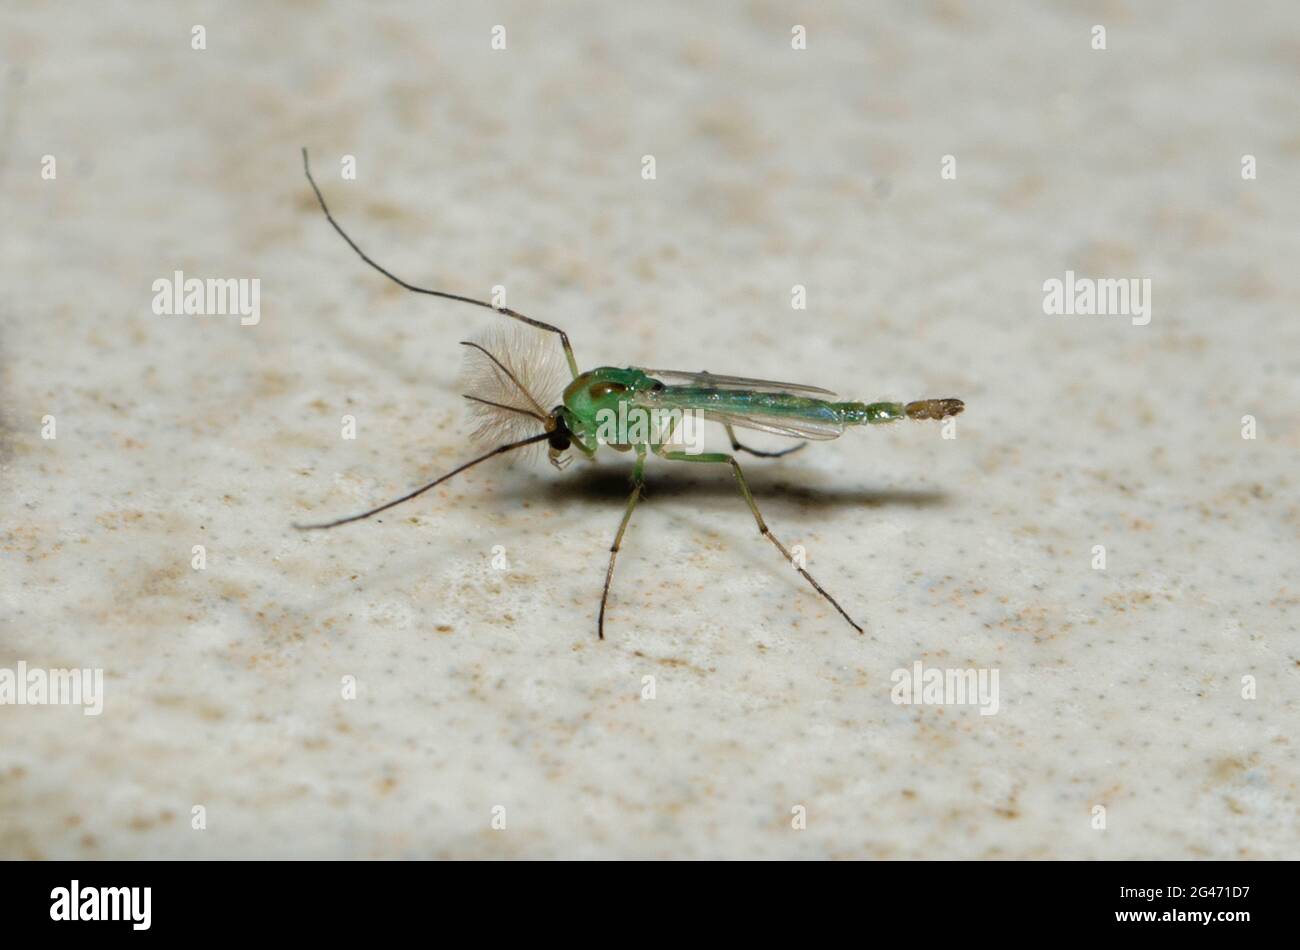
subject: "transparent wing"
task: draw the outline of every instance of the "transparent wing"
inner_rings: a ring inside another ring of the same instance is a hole
[[[705,372],[691,372],[633,367],[644,373],[663,382],[667,385],[678,385],[748,390],[759,392],[786,392],[796,394],[811,394],[821,396],[835,396],[836,392],[815,386],[743,377],[722,375]]]
[[[828,440],[838,438],[845,428],[840,423],[779,415],[710,410],[705,408],[701,413],[706,420],[787,437],[815,440]]]

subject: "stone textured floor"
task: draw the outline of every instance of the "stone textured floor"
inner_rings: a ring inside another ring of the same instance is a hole
[[[434,4],[231,6],[6,4],[0,42],[0,668],[101,668],[103,714],[58,706],[0,705],[0,857],[821,857],[1298,858],[1297,459],[1300,448],[1300,172],[1300,11],[1294,4],[1108,3],[922,3],[777,5]],[[626,496],[627,457],[611,453],[596,465],[486,464],[377,522],[303,536],[290,522],[338,516],[389,498],[470,458],[456,342],[501,320],[490,312],[406,294],[363,267],[322,221],[300,170],[305,144],[337,213],[376,257],[408,279],[484,298],[501,285],[511,306],[567,328],[583,365],[657,365],[809,381],[864,400],[958,395],[968,402],[950,440],[934,422],[852,432],[785,459],[745,464],[775,534],[807,551],[808,566],[869,629],[859,638],[760,539],[727,471],[655,462],[619,563],[604,643],[594,633],[606,552]],[[155,315],[153,283],[179,270],[192,277],[260,279],[260,318]],[[1151,318],[1045,315],[1043,284],[1066,275],[1151,280]],[[924,667],[997,671],[1000,709],[893,703],[893,673]]]

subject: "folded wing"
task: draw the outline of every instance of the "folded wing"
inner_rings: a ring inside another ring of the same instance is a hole
[[[642,372],[671,386],[696,386],[706,388],[731,389],[773,393],[784,392],[795,394],[809,394],[821,397],[834,397],[837,393],[820,387],[801,384],[735,376],[728,376],[704,372],[693,372],[651,369],[635,367]]]

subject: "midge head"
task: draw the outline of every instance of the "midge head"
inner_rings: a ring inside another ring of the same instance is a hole
[[[523,328],[507,330],[496,329],[473,341],[461,341],[467,349],[461,382],[476,414],[478,425],[472,436],[485,445],[518,440],[541,427],[546,434],[550,460],[557,468],[563,468],[570,460],[566,454],[572,445],[575,427],[571,415],[559,398],[565,374],[557,352],[544,337]]]

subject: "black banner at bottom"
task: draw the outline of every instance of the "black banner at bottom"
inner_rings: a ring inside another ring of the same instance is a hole
[[[785,929],[792,939],[844,938],[846,930],[868,940],[900,930],[918,940],[1007,935],[1133,934],[1226,940],[1291,931],[1291,863],[1159,862],[1108,863],[948,862],[908,863],[532,863],[146,862],[8,862],[0,865],[0,912],[6,936],[135,937],[223,936],[372,937],[383,930],[419,926],[451,934],[486,925],[480,937],[498,938],[512,932],[531,940],[568,939],[580,927],[586,940],[679,935],[771,939]]]

